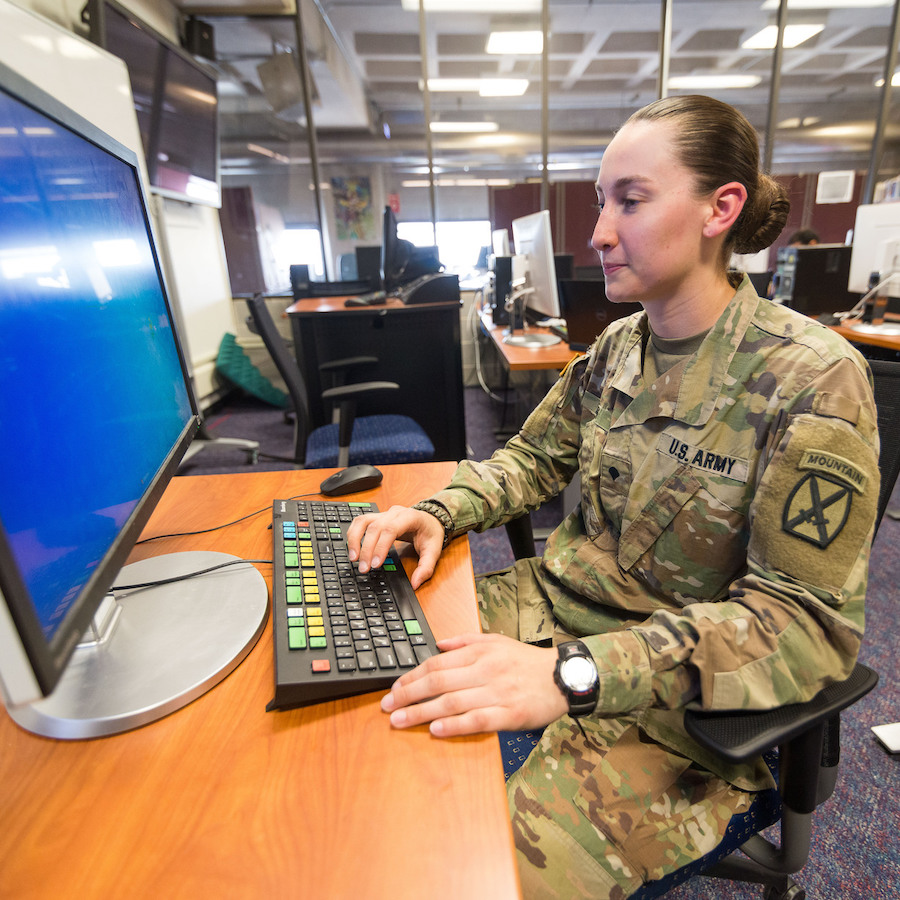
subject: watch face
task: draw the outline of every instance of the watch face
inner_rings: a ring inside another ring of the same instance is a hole
[[[569,689],[582,694],[592,689],[597,679],[597,672],[591,661],[582,656],[575,656],[563,661],[560,667],[560,676],[565,684]]]

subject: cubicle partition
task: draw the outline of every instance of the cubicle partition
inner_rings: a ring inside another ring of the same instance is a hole
[[[460,460],[466,457],[466,447],[459,303],[405,305],[393,298],[380,307],[344,307],[344,297],[299,300],[288,309],[298,362],[308,385],[313,425],[318,426],[330,421],[331,412],[320,399],[322,390],[332,385],[319,372],[319,364],[329,360],[360,355],[372,355],[380,358],[377,367],[365,371],[366,380],[384,380],[399,383],[400,392],[364,399],[359,402],[358,414],[401,413],[410,416],[423,427],[435,445],[435,460]]]

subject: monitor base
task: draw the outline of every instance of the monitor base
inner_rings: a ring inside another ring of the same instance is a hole
[[[117,591],[112,613],[106,616],[110,632],[77,647],[59,683],[50,696],[29,705],[9,709],[10,717],[24,729],[43,736],[60,739],[85,739],[115,734],[147,724],[186,705],[223,680],[244,659],[261,635],[268,613],[268,589],[262,576],[249,562],[169,584],[128,591]],[[233,555],[203,550],[156,556],[124,566],[116,581],[124,585],[160,581],[236,559]]]
[[[553,334],[535,333],[525,333],[523,334],[511,334],[503,337],[503,342],[512,346],[516,346],[528,348],[536,348],[552,346],[561,342],[561,338]]]

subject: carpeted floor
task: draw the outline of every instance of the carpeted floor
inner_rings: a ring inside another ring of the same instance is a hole
[[[900,755],[890,756],[875,739],[869,726],[900,720],[900,690],[897,657],[900,592],[900,523],[886,517],[876,539],[871,561],[866,634],[860,659],[881,674],[878,688],[843,716],[841,773],[835,795],[816,815],[811,859],[799,878],[810,900],[895,900],[900,897],[900,807],[897,795],[900,782]],[[260,442],[261,454],[258,466],[262,469],[291,467],[289,463],[270,458],[291,455],[292,427],[284,422],[283,413],[252,398],[237,397],[207,417],[207,426],[214,435],[252,438]],[[484,458],[499,444],[493,432],[500,421],[500,407],[478,388],[466,389],[466,427],[472,458]],[[698,879],[669,893],[671,900],[753,900],[763,897],[762,888],[738,886],[711,879]],[[503,529],[482,535],[469,535],[475,572],[486,572],[509,565],[513,558]],[[242,471],[247,464],[245,454],[233,448],[210,446],[182,466],[179,475]],[[559,505],[540,512],[536,525],[551,525],[560,518]],[[900,490],[896,490],[893,503],[900,505]]]

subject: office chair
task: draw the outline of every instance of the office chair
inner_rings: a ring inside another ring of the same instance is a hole
[[[840,713],[874,688],[879,678],[875,672],[858,662],[847,681],[829,685],[810,701],[758,712],[685,710],[684,727],[699,744],[734,762],[742,762],[762,754],[778,780],[778,788],[760,792],[747,812],[732,818],[723,841],[709,854],[659,880],[647,883],[632,896],[632,900],[648,900],[662,896],[696,874],[764,885],[764,900],[805,900],[805,891],[790,877],[801,870],[809,858],[812,818],[815,809],[832,796],[837,780],[840,746]],[[875,528],[877,532],[900,472],[900,361],[873,360],[868,361],[873,374],[880,443],[879,465],[881,481]],[[540,733],[502,732],[500,738],[507,778],[524,760]],[[534,543],[529,541],[531,525],[527,514],[506,525],[516,559],[534,555]],[[780,845],[773,844],[759,832],[780,820]]]
[[[356,417],[356,403],[359,398],[385,392],[399,391],[399,386],[395,382],[372,381],[355,384],[342,384],[329,388],[322,393],[322,399],[336,403],[339,411],[339,421],[315,429],[311,427],[306,385],[297,362],[286,346],[272,319],[262,294],[245,299],[250,313],[252,329],[260,335],[286,385],[294,409],[294,452],[292,461],[302,468],[341,467],[361,463],[378,464],[420,462],[432,460],[435,448],[422,428],[408,416],[391,414]],[[356,357],[345,360],[326,363],[324,367],[332,371],[370,362],[371,357]]]

